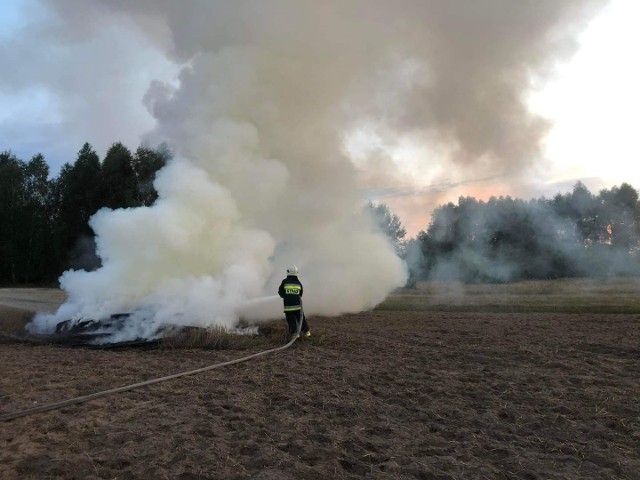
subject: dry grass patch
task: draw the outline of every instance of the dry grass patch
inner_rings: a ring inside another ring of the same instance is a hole
[[[230,331],[220,327],[201,328],[197,327],[189,327],[166,335],[160,340],[159,347],[166,349],[189,349],[222,350],[268,349],[284,345],[291,339],[284,321],[274,321],[261,325],[253,332],[242,333],[234,331]],[[309,339],[301,337],[299,342],[317,347],[325,345],[325,337],[321,335],[314,335]]]
[[[613,278],[611,279],[567,279],[517,282],[505,284],[466,284],[451,282],[420,282],[416,289],[401,289],[391,295],[375,309],[383,311],[423,311],[517,313],[544,312],[551,313],[601,313],[640,314],[640,278]]]
[[[253,331],[249,330],[245,332],[239,331],[230,331],[221,327],[202,328],[198,327],[188,327],[172,333],[166,334],[159,343],[160,348],[171,349],[197,349],[220,350],[242,350],[254,348],[272,348],[287,342],[288,337],[285,325],[275,322],[259,326]]]
[[[33,317],[35,313],[29,310],[0,305],[0,333],[11,334],[16,334],[23,333],[26,325]]]

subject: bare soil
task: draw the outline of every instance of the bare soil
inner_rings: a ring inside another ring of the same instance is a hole
[[[296,343],[288,350],[246,363],[0,424],[0,479],[135,479],[279,479],[635,479],[640,478],[640,315],[588,314],[377,311],[334,318],[311,318],[314,340]],[[216,363],[260,350],[148,349],[99,350],[0,343],[0,414]]]

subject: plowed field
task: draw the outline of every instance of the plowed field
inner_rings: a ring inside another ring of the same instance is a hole
[[[640,479],[640,314],[582,313],[394,310],[392,301],[383,310],[334,318],[311,318],[313,340],[298,342],[283,352],[242,364],[0,424],[0,478],[155,479],[477,479]],[[22,344],[6,341],[0,345],[0,414],[240,357],[260,349],[215,351],[206,349],[138,349],[98,350]]]

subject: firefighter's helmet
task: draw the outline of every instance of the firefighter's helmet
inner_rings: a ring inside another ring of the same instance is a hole
[[[293,275],[297,276],[298,274],[298,268],[294,265],[292,265],[287,268],[287,274],[289,275]]]

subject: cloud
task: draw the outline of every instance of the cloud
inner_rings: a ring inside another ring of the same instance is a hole
[[[29,2],[23,13],[23,26],[0,44],[0,64],[12,66],[4,69],[0,81],[0,104],[5,112],[13,112],[0,118],[0,146],[27,158],[38,152],[43,153],[56,170],[64,161],[73,161],[77,151],[84,142],[89,141],[100,151],[105,151],[114,141],[122,141],[132,147],[139,145],[142,134],[154,127],[154,120],[142,106],[142,98],[151,80],[159,76],[168,76],[177,70],[165,57],[162,52],[124,18],[117,18],[103,9],[98,12],[77,8],[77,12],[85,12],[85,16],[69,18],[46,2]]]

